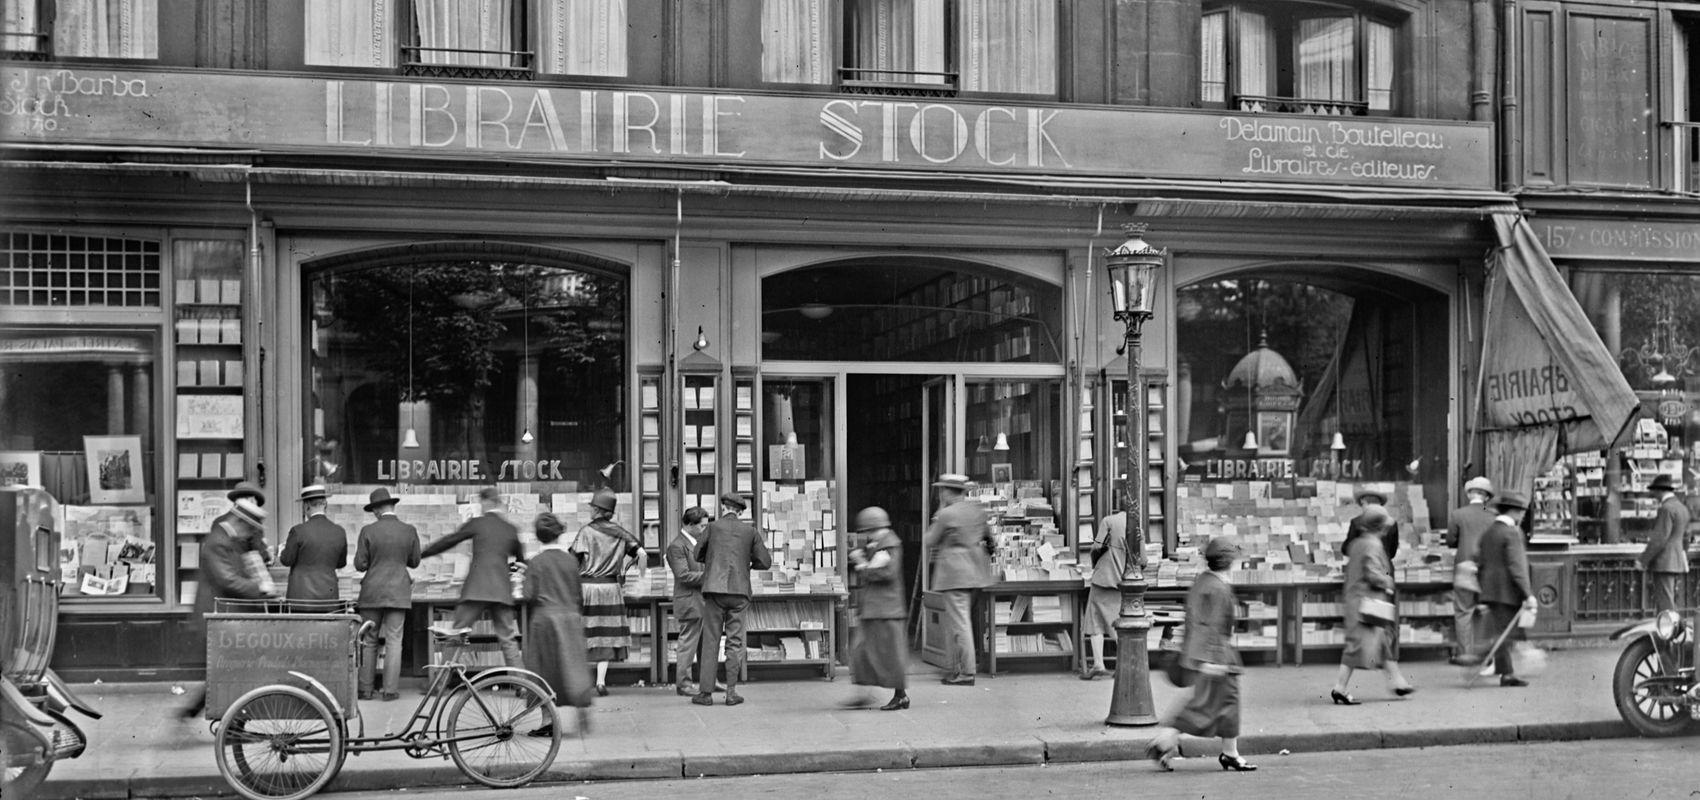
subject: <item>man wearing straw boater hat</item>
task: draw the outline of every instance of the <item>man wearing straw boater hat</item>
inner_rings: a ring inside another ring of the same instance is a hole
[[[700,682],[691,702],[698,705],[712,705],[713,680],[722,632],[725,637],[725,705],[734,706],[745,702],[737,692],[746,652],[743,617],[752,593],[750,570],[771,568],[772,557],[762,537],[752,525],[738,517],[749,506],[743,495],[729,491],[719,498],[723,515],[710,524],[696,547],[695,555],[702,568],[702,628],[699,656]]]
[[[365,628],[361,638],[362,654],[359,677],[359,698],[368,700],[373,696],[376,663],[380,637],[384,644],[383,700],[398,700],[404,623],[412,598],[412,579],[407,569],[419,566],[421,558],[421,547],[415,526],[400,521],[395,511],[399,498],[392,496],[387,488],[380,487],[372,492],[364,510],[374,515],[375,521],[364,526],[359,532],[354,560],[354,570],[364,572],[356,605],[360,616],[374,625]]]
[[[258,576],[251,574],[244,559],[247,539],[262,529],[267,513],[250,498],[244,497],[235,501],[230,512],[203,537],[200,549],[198,582],[190,624],[196,627],[204,640],[206,631],[205,615],[214,611],[216,598],[262,599],[273,594],[264,588]],[[185,719],[197,717],[204,708],[206,690],[204,685],[188,694],[189,703],[178,712]]]
[[[966,500],[969,479],[966,475],[945,473],[931,485],[939,490],[940,506],[924,536],[924,547],[936,552],[931,588],[945,597],[944,630],[948,664],[941,682],[946,685],[974,686],[977,669],[972,630],[971,612],[976,591],[993,583],[989,552],[993,542],[986,511],[978,502]]]
[[[328,495],[324,485],[313,484],[302,488],[300,496],[306,520],[290,529],[278,561],[290,568],[286,598],[290,600],[321,601],[337,600],[339,594],[337,572],[347,565],[347,533],[341,526],[329,520],[326,514]]]
[[[1449,516],[1445,542],[1456,549],[1454,576],[1455,630],[1456,650],[1452,662],[1458,664],[1474,643],[1474,626],[1479,588],[1477,559],[1482,536],[1494,522],[1495,513],[1488,505],[1494,496],[1493,485],[1487,478],[1478,476],[1464,483],[1464,491],[1468,501],[1465,505],[1453,510]]]

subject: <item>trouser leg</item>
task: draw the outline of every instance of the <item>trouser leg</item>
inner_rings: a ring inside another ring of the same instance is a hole
[[[363,621],[370,625],[363,625],[363,631],[360,637],[361,653],[358,680],[358,691],[361,696],[368,696],[373,692],[377,657],[380,621],[383,615],[383,609],[375,609],[360,608],[358,612]]]
[[[721,595],[718,599],[724,609],[724,629],[726,640],[726,684],[730,693],[741,680],[746,654],[746,649],[743,614],[749,603],[748,598],[735,595]]]
[[[715,681],[715,674],[719,661],[719,649],[725,622],[725,614],[720,604],[713,599],[715,595],[704,595],[702,605],[699,658],[698,665],[700,676],[699,693],[712,693]]]
[[[971,613],[973,594],[971,590],[951,590],[944,593],[946,638],[949,670],[953,673],[948,677],[973,677],[976,673],[976,658],[972,638],[972,624]]]
[[[1678,589],[1683,577],[1680,573],[1648,572],[1648,578],[1655,614],[1669,610],[1674,611],[1679,610]]]
[[[510,667],[523,668],[523,659],[518,640],[517,614],[513,606],[497,603],[491,603],[489,610],[499,647],[502,653],[505,665]]]
[[[1475,638],[1474,625],[1478,592],[1454,587],[1453,598],[1455,606],[1455,639],[1458,653],[1466,653],[1474,646]]]
[[[699,607],[691,610],[688,616],[676,616],[679,632],[676,642],[676,681],[682,683],[693,680],[692,669],[697,661],[702,639],[703,620],[699,602]],[[712,676],[708,681],[712,683]]]
[[[406,612],[402,609],[384,609],[380,631],[383,641],[383,658],[385,666],[383,676],[383,691],[390,693],[399,692]]]

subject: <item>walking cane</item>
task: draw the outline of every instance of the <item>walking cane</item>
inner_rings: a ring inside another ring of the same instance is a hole
[[[1466,681],[1466,688],[1471,689],[1484,670],[1485,665],[1489,664],[1511,633],[1517,627],[1522,615],[1521,609],[1518,614],[1514,615],[1511,621],[1495,641],[1491,647],[1486,650],[1486,656],[1482,662],[1470,666]]]

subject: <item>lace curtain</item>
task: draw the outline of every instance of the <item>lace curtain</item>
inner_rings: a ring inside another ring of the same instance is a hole
[[[829,1],[825,0],[763,0],[761,21],[762,29],[762,79],[767,82],[817,84],[829,83],[831,46],[827,39]]]
[[[71,57],[150,59],[158,57],[158,23],[157,0],[58,0],[54,34],[55,55]],[[12,9],[8,3],[8,19]]]
[[[851,0],[846,37],[850,65],[862,71],[851,74],[851,79],[882,82],[945,84],[945,0]]]
[[[305,64],[316,65],[385,68],[394,66],[395,49],[390,40],[392,0],[305,0]]]
[[[626,0],[553,0],[543,4],[540,10],[542,33],[540,70],[545,73],[617,77],[628,75],[628,32]]]
[[[1266,16],[1241,9],[1236,16],[1236,45],[1238,58],[1237,81],[1237,93],[1242,95],[1275,96],[1274,75],[1271,65],[1273,61],[1273,39]]]
[[[1295,39],[1295,54],[1297,78],[1296,97],[1308,100],[1359,101],[1354,19],[1347,17],[1302,19],[1298,23]]]
[[[1201,21],[1200,80],[1202,102],[1221,103],[1226,102],[1226,29],[1227,13],[1218,11],[1204,15]]]
[[[1366,98],[1370,112],[1391,112],[1392,106],[1394,62],[1393,26],[1371,20],[1366,23]]]
[[[38,52],[41,48],[41,40],[34,35],[40,33],[40,23],[36,0],[5,0],[0,8],[0,50],[11,52]]]
[[[515,38],[513,9],[515,0],[413,0],[414,21],[417,32],[417,44],[421,49],[414,57],[422,63],[479,67],[509,67],[524,66],[514,62]],[[461,51],[498,51],[494,52],[465,52]]]
[[[963,4],[963,63],[961,88],[966,91],[1047,94],[1056,93],[1056,6],[1053,0],[980,0]]]

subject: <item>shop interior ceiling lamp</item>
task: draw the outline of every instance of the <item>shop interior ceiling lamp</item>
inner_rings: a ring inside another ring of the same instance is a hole
[[[1001,432],[996,435],[995,443],[992,448],[995,451],[1008,451],[1010,447],[1006,433]]]
[[[1342,451],[1346,449],[1346,444],[1342,432],[1336,431],[1333,435],[1332,442],[1329,448],[1334,451]]]
[[[1259,443],[1254,430],[1248,429],[1242,444],[1242,448],[1249,451],[1254,451],[1259,449]]]
[[[809,302],[801,305],[798,310],[804,317],[814,320],[821,320],[831,315],[834,310],[832,306],[817,302]]]
[[[983,453],[990,452],[991,448],[987,437],[985,434],[981,434],[978,439],[977,452]]]
[[[693,349],[699,352],[707,348],[709,343],[705,335],[704,327],[699,324],[698,334],[692,345]]]
[[[416,402],[413,396],[413,275],[409,270],[408,277],[408,388],[407,398],[409,415],[409,423],[403,437],[402,447],[406,449],[418,449],[420,445],[414,424],[414,413]]]

